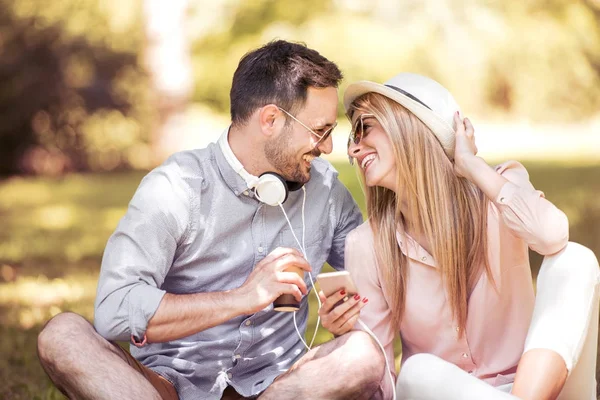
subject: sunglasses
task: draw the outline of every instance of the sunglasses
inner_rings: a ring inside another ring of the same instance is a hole
[[[351,143],[358,145],[364,137],[365,138],[368,134],[368,132],[365,132],[365,124],[364,119],[375,118],[374,114],[365,113],[359,116],[354,123],[350,132],[347,145],[348,151]],[[352,166],[354,163],[354,157],[349,156],[349,161]]]
[[[327,129],[323,128],[321,134],[317,133],[312,129],[303,123],[286,110],[278,106],[277,107],[278,109],[286,114],[301,125],[313,135],[318,138],[318,140],[314,147],[318,148],[320,144],[327,140],[336,126],[337,126],[337,120],[333,125]]]

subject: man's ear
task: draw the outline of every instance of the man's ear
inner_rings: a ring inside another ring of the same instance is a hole
[[[259,125],[263,134],[269,136],[273,135],[280,130],[280,126],[285,119],[278,118],[281,114],[280,110],[274,104],[270,104],[261,108],[258,115],[259,121]]]

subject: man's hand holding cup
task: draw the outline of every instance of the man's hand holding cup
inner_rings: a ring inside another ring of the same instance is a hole
[[[304,281],[304,273],[312,270],[307,261],[297,249],[279,247],[270,253],[256,265],[254,269],[243,285],[237,290],[240,299],[243,303],[242,307],[247,309],[246,314],[252,314],[263,309],[273,302],[275,308],[281,307],[280,311],[293,311],[293,307],[298,307],[303,295],[307,294],[307,287]]]

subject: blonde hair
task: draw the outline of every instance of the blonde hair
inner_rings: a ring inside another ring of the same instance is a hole
[[[399,329],[404,312],[408,274],[406,257],[399,248],[396,235],[400,223],[408,230],[428,239],[432,255],[436,261],[444,282],[453,317],[459,325],[459,336],[463,335],[466,326],[468,298],[483,270],[493,282],[487,256],[487,213],[489,201],[478,187],[466,179],[455,174],[452,164],[432,131],[409,111],[396,102],[376,93],[368,93],[355,100],[349,110],[350,117],[354,112],[374,114],[391,141],[397,170],[396,192],[382,187],[365,187],[367,210],[374,236],[377,261],[384,274],[384,288],[391,301],[393,325]],[[401,201],[405,202],[405,208],[411,214],[405,219],[401,212]]]

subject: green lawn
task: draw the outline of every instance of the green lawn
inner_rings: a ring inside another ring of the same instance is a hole
[[[0,294],[0,399],[47,399],[62,398],[59,392],[52,387],[38,363],[35,348],[37,334],[46,320],[62,311],[71,310],[92,319],[97,276],[103,248],[110,234],[125,211],[128,202],[144,174],[139,172],[113,174],[90,174],[70,175],[60,179],[40,178],[16,178],[0,181]],[[584,244],[600,256],[600,165],[581,167],[534,164],[527,164],[534,185],[568,214],[571,225],[571,240]],[[336,164],[342,180],[350,189],[364,211],[363,197],[355,173],[348,164]],[[328,340],[329,334],[320,329],[316,343]],[[312,308],[311,326],[308,331],[310,337],[314,328],[316,306]],[[539,268],[540,258],[532,255],[534,273]],[[311,294],[312,305],[316,303]]]

